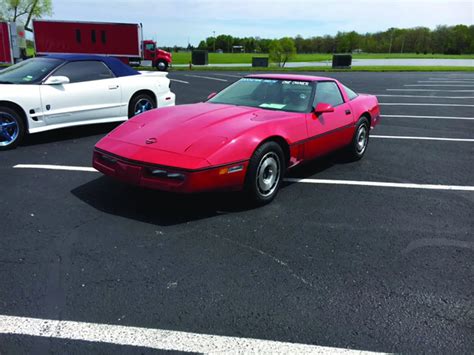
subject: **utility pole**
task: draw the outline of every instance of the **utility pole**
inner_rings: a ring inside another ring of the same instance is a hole
[[[216,50],[216,42],[215,31],[213,31],[213,50],[214,54]]]

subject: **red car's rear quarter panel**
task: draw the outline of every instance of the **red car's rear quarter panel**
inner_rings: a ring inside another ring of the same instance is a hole
[[[352,110],[355,121],[356,122],[363,114],[368,113],[371,119],[371,128],[373,128],[379,123],[380,119],[380,110],[376,96],[364,94],[359,94],[358,96],[349,102]]]

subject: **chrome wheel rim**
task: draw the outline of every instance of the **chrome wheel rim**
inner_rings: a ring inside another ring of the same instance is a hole
[[[280,160],[277,154],[273,152],[269,152],[262,158],[260,162],[257,170],[256,181],[257,189],[262,196],[266,197],[272,195],[275,191],[277,187],[280,177]]]
[[[166,68],[166,64],[163,62],[159,62],[158,65],[158,69],[161,70],[165,70]]]
[[[11,115],[5,112],[0,112],[0,146],[7,146],[13,143],[18,138],[19,132],[19,126],[17,120]]]
[[[365,125],[361,125],[358,130],[357,132],[356,139],[356,146],[358,153],[363,153],[365,150],[367,146],[368,140],[368,131],[366,126]]]
[[[136,104],[134,110],[134,114],[137,115],[145,112],[150,110],[154,108],[153,103],[148,99],[140,99]]]

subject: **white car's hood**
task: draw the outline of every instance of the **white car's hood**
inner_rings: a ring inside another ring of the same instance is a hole
[[[39,85],[17,84],[0,84],[0,100],[10,100],[14,102],[18,102],[18,98],[25,97],[29,98],[33,95],[37,95],[39,100]]]

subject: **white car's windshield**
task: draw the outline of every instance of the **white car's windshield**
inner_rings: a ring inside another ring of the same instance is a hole
[[[41,82],[52,70],[64,62],[58,59],[44,58],[33,58],[19,63],[1,71],[0,72],[0,84],[35,84]]]
[[[243,78],[222,91],[206,102],[221,104],[226,104],[242,106],[256,107],[266,109],[295,112],[310,112],[314,86],[312,82],[308,81],[281,80],[277,79],[257,78]]]

